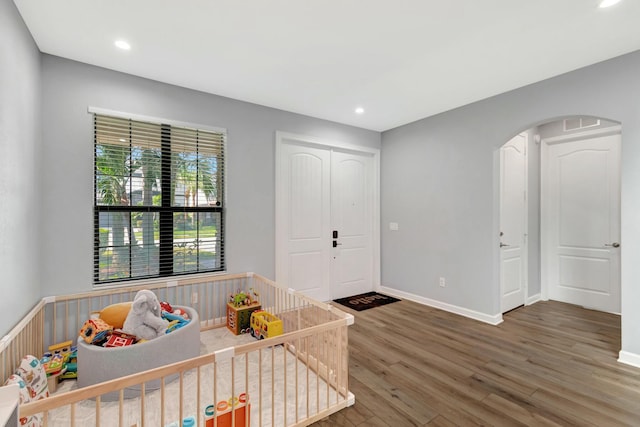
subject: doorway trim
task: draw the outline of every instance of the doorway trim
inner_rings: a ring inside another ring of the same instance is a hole
[[[373,180],[374,184],[372,225],[373,229],[373,250],[374,256],[372,277],[374,290],[379,291],[381,282],[380,251],[380,149],[363,146],[322,138],[280,131],[275,131],[275,244],[275,281],[279,282],[278,273],[280,265],[279,255],[282,251],[283,243],[282,233],[285,226],[282,222],[283,215],[283,204],[278,189],[280,185],[282,167],[281,160],[281,150],[286,141],[292,141],[297,144],[313,146],[328,149],[337,149],[372,155],[373,159]]]
[[[608,127],[546,138],[541,139],[540,174],[540,269],[541,291],[541,300],[549,301],[549,284],[548,279],[549,269],[546,250],[549,243],[549,226],[547,222],[545,213],[548,208],[548,196],[544,190],[548,184],[547,170],[549,159],[548,160],[549,153],[548,152],[550,144],[563,143],[572,141],[618,134],[622,135],[622,125],[616,125]]]

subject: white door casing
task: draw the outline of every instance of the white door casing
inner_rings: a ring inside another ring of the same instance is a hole
[[[528,140],[526,134],[519,134],[504,145],[500,150],[500,257],[501,313],[505,312],[525,304],[527,288],[527,231],[527,160],[526,153]]]
[[[620,127],[599,131],[585,132],[570,138],[555,138],[543,140],[542,203],[541,230],[543,254],[542,258],[543,298],[553,299],[607,312],[620,313],[620,164],[621,142]]]
[[[345,144],[336,144],[310,137],[280,132],[276,132],[276,281],[313,298],[324,301],[357,293],[378,289],[380,277],[379,266],[379,150]],[[333,230],[338,231],[337,246],[333,246]]]

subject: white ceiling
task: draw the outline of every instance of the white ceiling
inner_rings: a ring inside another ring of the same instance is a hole
[[[600,61],[640,49],[640,0],[626,0],[608,9],[598,9],[598,0],[183,0],[14,0],[35,40],[42,52],[189,88],[378,131],[382,131]],[[114,48],[115,39],[125,39],[133,46],[129,52]],[[363,115],[353,113],[357,105],[366,109]]]

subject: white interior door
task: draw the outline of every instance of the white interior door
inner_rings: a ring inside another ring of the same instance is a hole
[[[376,222],[375,199],[376,180],[373,154],[306,142],[308,138],[285,135],[277,137],[276,186],[276,281],[318,300],[323,301],[374,290],[376,282],[377,255],[375,226]]]
[[[527,283],[526,256],[526,226],[527,204],[526,190],[527,182],[527,162],[526,158],[527,138],[526,134],[520,134],[505,144],[500,150],[500,239],[501,273],[500,277],[501,285],[501,312],[509,311],[525,303]]]
[[[546,165],[543,183],[544,206],[543,211],[544,255],[546,283],[549,298],[603,311],[620,313],[620,150],[621,140],[620,133],[562,142],[544,144]]]

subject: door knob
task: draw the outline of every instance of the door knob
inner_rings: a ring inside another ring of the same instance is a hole
[[[335,249],[338,245],[342,245],[342,243],[338,243],[335,239],[333,242],[333,246]]]
[[[616,248],[620,247],[620,243],[616,242],[615,242],[611,244],[605,244],[605,246]]]
[[[507,244],[500,242],[500,248],[505,247],[507,247],[511,245]]]

